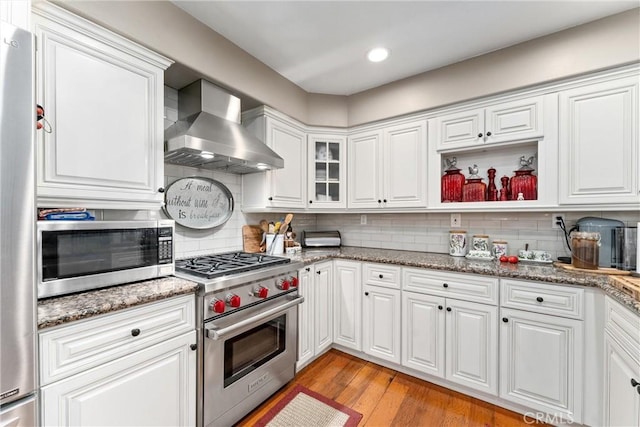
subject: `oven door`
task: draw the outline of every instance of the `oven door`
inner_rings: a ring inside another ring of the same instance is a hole
[[[203,420],[205,426],[216,425],[231,425],[246,415],[263,401],[294,377],[297,354],[297,307],[304,299],[299,296],[287,296],[251,307],[205,324],[205,333],[203,363]]]

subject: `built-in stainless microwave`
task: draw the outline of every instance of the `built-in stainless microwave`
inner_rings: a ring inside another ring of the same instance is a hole
[[[173,241],[175,224],[173,220],[151,220],[147,221],[37,221],[37,281],[38,299],[160,277],[174,273],[174,250]]]

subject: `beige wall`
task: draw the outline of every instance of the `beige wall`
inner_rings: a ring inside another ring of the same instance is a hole
[[[524,87],[640,60],[640,7],[629,11],[508,48],[346,97],[308,93],[251,56],[168,1],[92,1],[64,0],[57,3],[144,45],[188,67],[199,75],[252,99],[250,104],[263,103],[305,123],[312,125],[346,127],[428,109],[470,99]]]
[[[622,13],[468,60],[350,96],[348,100],[349,126],[432,108],[474,98],[502,92],[636,61],[640,60],[640,8]]]

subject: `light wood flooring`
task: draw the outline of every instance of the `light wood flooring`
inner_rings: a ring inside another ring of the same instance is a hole
[[[292,388],[297,384],[304,386],[355,410],[364,415],[358,427],[410,426],[414,427],[429,426],[477,426],[484,427],[529,426],[524,420],[522,415],[456,392],[332,349],[298,373],[294,379],[254,411],[238,423],[238,426],[252,426],[265,414]]]

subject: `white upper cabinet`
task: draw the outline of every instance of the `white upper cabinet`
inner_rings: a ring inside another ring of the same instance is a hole
[[[348,156],[349,160],[348,177],[348,186],[349,208],[401,208],[426,207],[426,190],[427,136],[425,119],[411,122],[391,125],[380,130],[368,131],[352,134],[349,138]]]
[[[247,128],[284,159],[284,168],[268,171],[243,175],[243,208],[305,208],[307,199],[306,195],[307,137],[304,129],[296,124],[270,114],[268,108],[260,108],[257,115],[253,113],[243,117],[243,122]]]
[[[636,76],[571,89],[560,93],[560,139],[559,162],[560,204],[584,204],[588,205],[640,203],[639,173],[640,153],[638,134],[638,77]]]
[[[543,96],[492,105],[485,108],[478,108],[445,115],[438,117],[434,120],[437,134],[436,144],[438,150],[443,150],[463,148],[484,144],[489,144],[529,139],[537,139],[544,136],[543,127]]]
[[[37,102],[44,107],[46,120],[51,124],[51,132],[38,131],[38,184],[37,193],[39,206],[74,206],[111,209],[159,209],[163,201],[164,164],[163,157],[163,73],[172,61],[86,20],[48,3],[34,5],[32,20],[37,40]]]
[[[0,3],[0,20],[7,22],[17,27],[30,31],[31,0],[2,0]]]
[[[308,208],[345,208],[347,204],[346,197],[346,137],[317,134],[309,134],[308,139],[308,150],[309,156],[308,171]]]

